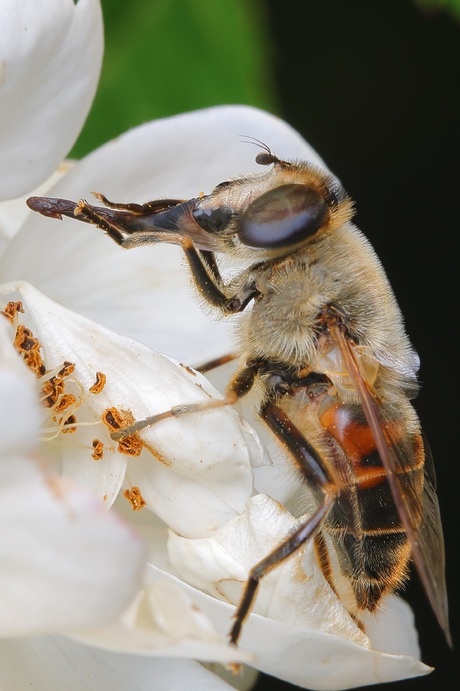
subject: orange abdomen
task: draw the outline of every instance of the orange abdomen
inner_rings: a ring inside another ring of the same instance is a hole
[[[350,580],[358,609],[374,610],[385,591],[395,589],[403,583],[407,576],[407,570],[410,557],[410,546],[398,513],[373,435],[360,407],[355,405],[334,404],[319,416],[326,433],[328,445],[331,449],[329,462],[331,472],[339,488],[339,495],[324,527],[333,540],[337,553],[342,573]],[[422,493],[424,453],[420,435],[409,437],[399,418],[389,418],[388,427],[392,439],[402,447],[408,465],[398,471],[407,481],[416,482]]]

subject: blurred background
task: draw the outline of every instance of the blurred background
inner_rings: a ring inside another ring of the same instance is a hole
[[[449,0],[323,0],[229,0],[224,3],[211,0],[155,0],[147,4],[141,0],[102,0],[105,18],[106,50],[99,92],[83,132],[72,153],[77,158],[129,128],[148,120],[221,103],[243,103],[265,108],[291,123],[317,150],[357,203],[356,224],[366,233],[383,262],[403,312],[409,334],[421,358],[422,389],[416,404],[435,459],[447,547],[447,574],[454,644],[460,645],[458,621],[459,606],[456,571],[459,517],[454,505],[460,501],[460,473],[455,431],[460,425],[457,386],[458,260],[454,240],[459,229],[460,95],[460,1]],[[437,669],[427,677],[378,687],[395,691],[458,688],[460,673],[454,666],[456,655],[448,650],[415,576],[405,592],[416,616],[424,661]],[[261,676],[256,689],[289,690],[293,686]]]

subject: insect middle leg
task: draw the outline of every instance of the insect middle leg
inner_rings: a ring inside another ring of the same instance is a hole
[[[247,366],[239,370],[235,375],[227,388],[226,395],[221,399],[214,398],[203,402],[186,403],[177,405],[161,413],[156,414],[137,421],[123,428],[116,432],[111,432],[111,438],[115,441],[120,441],[149,427],[165,419],[181,416],[185,414],[198,413],[223,407],[233,405],[251,389],[257,372],[257,366],[251,367]]]
[[[261,417],[278,438],[286,447],[298,469],[308,483],[321,488],[324,495],[323,503],[291,534],[275,549],[251,569],[245,584],[241,598],[234,615],[234,623],[230,632],[230,642],[236,645],[240,635],[243,624],[253,605],[261,579],[274,568],[291,555],[309,539],[315,535],[334,505],[338,492],[337,488],[319,454],[287,416],[281,408],[272,404],[266,404],[261,411]]]
[[[219,357],[205,362],[193,368],[202,374],[204,374],[220,367],[228,363],[233,361],[238,358],[238,353],[228,353]]]

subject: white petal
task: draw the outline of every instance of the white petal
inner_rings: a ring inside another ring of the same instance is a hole
[[[69,627],[87,626],[115,617],[133,596],[138,585],[143,553],[139,539],[114,516],[108,517],[104,509],[90,497],[76,488],[63,484],[46,469],[47,463],[44,458],[39,461],[36,449],[39,413],[34,377],[13,349],[9,324],[2,317],[0,323],[0,399],[4,404],[0,421],[0,578],[0,635],[20,635]]]
[[[161,572],[150,569],[148,573],[149,582],[129,610],[118,622],[72,635],[74,640],[108,650],[123,652],[131,652],[148,656],[184,658],[218,662],[225,664],[251,661],[251,656],[243,651],[236,651],[221,634],[217,633],[210,619],[202,612],[188,592],[177,582],[164,577]]]
[[[288,624],[256,615],[252,615],[246,624],[246,628],[241,641],[242,648],[253,653],[257,657],[254,666],[259,670],[311,691],[338,691],[424,675],[433,670],[414,658],[404,655],[391,655],[363,647],[343,637],[326,634],[309,629]]]
[[[23,457],[11,455],[0,463],[0,593],[0,636],[12,636],[75,629],[97,625],[113,619],[125,609],[139,587],[144,554],[141,541],[129,527],[120,521],[114,513],[107,513],[100,503],[78,488],[68,484],[39,469],[36,464]]]
[[[298,526],[298,521],[291,516],[289,512],[271,498],[263,495],[257,495],[249,501],[243,514],[233,519],[207,539],[189,540],[171,533],[168,542],[168,554],[178,574],[191,584],[218,596],[223,596],[235,605],[239,600],[242,582],[246,579],[250,568],[262,559]],[[362,644],[367,645],[367,640],[333,593],[316,564],[312,544],[303,550],[299,550],[288,560],[273,570],[262,581],[253,611],[265,616],[320,631],[345,636]]]
[[[132,459],[130,473],[131,484],[137,484],[148,505],[171,526],[187,535],[207,535],[242,510],[253,489],[251,461],[258,465],[264,461],[262,447],[254,444],[253,438],[234,410],[227,407],[205,413],[166,420],[141,432],[147,445],[140,458]],[[65,359],[75,364],[75,376],[86,392],[94,382],[96,371],[102,371],[108,380],[101,393],[88,397],[85,405],[96,421],[108,407],[131,411],[135,420],[169,410],[172,405],[205,401],[218,394],[203,377],[152,351],[139,343],[117,335],[54,303],[26,283],[18,283],[13,286],[3,286],[3,292],[16,288],[22,296],[26,311],[35,321],[36,331],[46,356],[47,368],[59,367]],[[89,450],[83,456],[69,443],[65,444],[64,473],[80,481],[111,504],[123,480],[127,457],[116,452],[106,430],[100,423],[97,429],[81,427],[77,441],[88,433],[86,447],[91,450],[91,438],[106,439],[104,459],[95,463]]]
[[[409,606],[400,596],[390,595],[385,600],[376,614],[366,612],[360,616],[374,649],[397,655],[401,654],[410,656],[416,659],[420,659],[420,650],[413,612]]]
[[[49,189],[73,167],[74,161],[69,159],[62,162],[49,178],[32,191],[29,190],[26,194],[21,197],[2,202],[0,202],[0,257],[4,249],[8,240],[12,238],[22,225],[29,214],[33,213],[26,204],[26,200],[31,194],[35,196],[45,195]]]
[[[312,691],[337,691],[425,675],[433,670],[407,654],[390,654],[362,646],[343,637],[329,634],[271,619],[252,613],[246,621],[239,648],[254,655],[253,666],[262,672]],[[223,634],[230,630],[234,608],[223,602],[190,587],[191,596],[204,613],[208,615]],[[402,625],[408,623],[401,620]]]
[[[2,36],[0,59],[0,200],[15,198],[34,188],[54,171],[74,143],[89,110],[95,91],[99,75],[103,48],[101,8],[98,0],[80,0],[77,4],[70,0],[0,0],[0,21]]]
[[[432,669],[407,654],[388,654],[362,646],[343,637],[319,632],[306,627],[298,626],[271,619],[252,613],[245,623],[240,648],[255,655],[252,665],[261,671],[306,689],[332,691],[359,687],[368,684],[376,684],[428,674]],[[202,611],[209,616],[221,633],[229,632],[234,607],[190,587],[191,595]],[[402,637],[413,634],[413,624],[402,617],[398,623],[403,626]]]
[[[147,459],[143,464],[131,463],[127,471],[127,478],[132,485],[139,487],[148,507],[152,508],[169,526],[182,535],[193,537],[207,536],[243,510],[245,504],[253,491],[251,466],[270,461],[262,447],[253,447],[251,437],[255,432],[246,430],[248,424],[234,416],[234,411],[222,409],[208,414],[193,415],[168,423],[170,432],[164,427],[164,447],[174,451],[174,462],[169,466]],[[160,448],[161,436],[158,428],[155,447]]]
[[[34,214],[11,243],[0,263],[0,274],[4,281],[24,277],[53,299],[113,329],[130,335],[189,364],[197,364],[230,351],[233,345],[225,322],[215,323],[202,312],[189,285],[190,281],[179,250],[173,247],[152,247],[124,252],[95,228],[67,219],[59,223]],[[221,106],[149,123],[132,130],[102,147],[79,163],[52,191],[51,195],[75,199],[89,197],[92,190],[100,191],[116,201],[144,201],[162,197],[188,198],[209,190],[221,180],[262,169],[255,162],[257,147],[242,141],[241,134],[263,139],[279,156],[302,158],[321,164],[321,159],[297,133],[280,119],[258,110],[243,106]]]
[[[423,675],[429,673],[431,669],[410,655],[411,650],[417,656],[417,645],[407,647],[407,640],[414,641],[413,618],[399,598],[388,598],[383,612],[372,626],[372,636],[373,648],[360,644],[364,637],[358,633],[358,640],[352,641],[344,636],[318,631],[307,625],[288,623],[252,612],[245,623],[242,636],[238,650],[255,656],[250,664],[257,669],[308,689],[342,689]],[[142,534],[148,545],[148,558],[147,579],[154,582],[158,578],[168,578],[174,583],[179,582],[168,557],[165,530],[143,527]],[[226,637],[231,627],[234,607],[182,582],[181,586],[201,612],[208,617],[221,635]],[[400,650],[391,655],[388,641],[384,641],[383,653],[377,647],[382,641],[382,628],[384,638],[393,625],[398,629],[397,640],[401,639],[403,643]],[[309,594],[309,584],[302,578],[297,596],[297,606],[303,610],[304,600],[315,598],[315,586]],[[300,615],[307,623],[308,611]],[[277,590],[276,598],[283,597],[283,593]],[[290,587],[285,581],[282,587]],[[241,543],[246,539],[242,534]],[[293,581],[299,577],[298,571]],[[290,586],[297,587],[295,582]]]
[[[162,658],[146,658],[142,656],[116,653],[92,648],[62,637],[38,638],[0,642],[0,664],[3,688],[8,691],[32,688],[36,691],[125,691],[188,691],[195,689],[202,691],[233,691],[231,686],[193,660]]]
[[[247,653],[230,646],[226,634],[217,632],[212,621],[201,609],[196,600],[196,591],[183,584],[164,570],[149,563],[144,576],[143,589],[118,621],[86,631],[72,632],[72,639],[107,650],[132,653],[148,656],[196,658],[203,661],[216,662],[227,665],[235,662],[242,663],[250,661],[252,657]],[[154,554],[159,562],[168,563],[166,551],[166,529],[139,526],[139,530],[149,548],[149,553]]]
[[[244,625],[239,647],[256,655],[254,665],[257,669],[309,689],[343,689],[424,674],[431,670],[409,654],[418,655],[413,620],[405,607],[395,598],[387,602],[385,609],[370,627],[374,648],[354,623],[325,581],[315,562],[312,546],[308,546],[303,557],[298,553],[276,568],[262,580],[252,613]],[[296,523],[284,510],[269,498],[258,495],[250,501],[244,515],[233,520],[207,540],[186,540],[171,533],[168,542],[168,552],[176,572],[180,574],[189,582],[211,593],[235,602],[240,598],[234,581],[246,578],[248,569],[264,557],[295,527]],[[392,646],[388,640],[389,629],[395,626],[399,629],[397,639]],[[214,623],[219,620],[217,604],[214,600]],[[202,602],[205,613],[209,611]]]

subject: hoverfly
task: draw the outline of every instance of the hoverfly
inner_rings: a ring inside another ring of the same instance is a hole
[[[124,249],[165,241],[182,247],[199,294],[224,315],[246,312],[239,330],[239,365],[223,400],[203,405],[184,405],[130,425],[114,436],[119,440],[165,417],[194,412],[213,406],[232,404],[250,391],[257,390],[259,416],[281,443],[298,471],[312,489],[318,505],[299,528],[249,571],[229,638],[236,645],[244,621],[252,606],[261,578],[310,539],[314,541],[316,559],[329,584],[359,623],[360,611],[375,611],[384,595],[403,586],[412,559],[437,619],[450,645],[444,566],[444,545],[431,455],[410,400],[416,395],[418,360],[405,333],[402,317],[386,275],[370,243],[351,221],[354,211],[351,200],[334,176],[306,162],[281,160],[265,146],[255,159],[267,171],[219,183],[210,194],[187,200],[162,199],[141,204],[112,203],[102,195],[95,195],[105,206],[53,198],[32,197],[27,202],[30,208],[52,218],[67,216],[98,226]],[[231,257],[242,268],[228,283],[222,279],[218,256]]]

